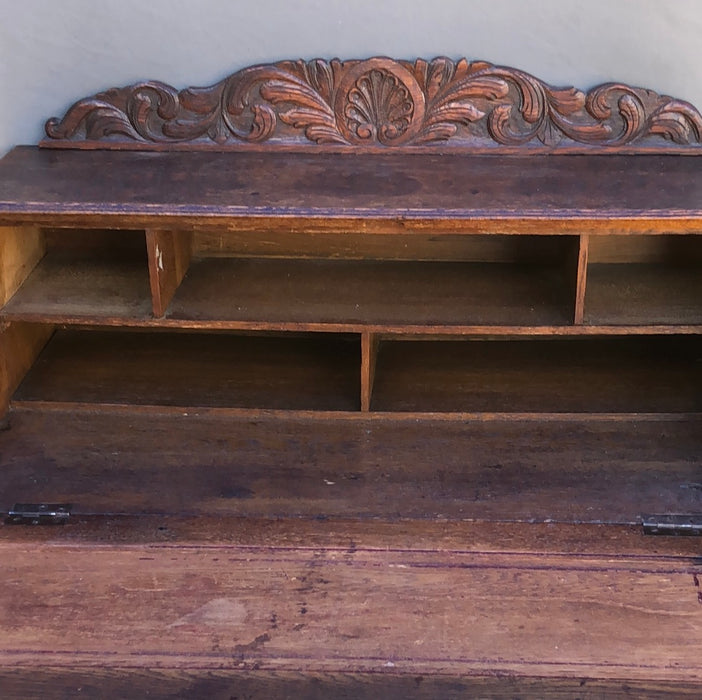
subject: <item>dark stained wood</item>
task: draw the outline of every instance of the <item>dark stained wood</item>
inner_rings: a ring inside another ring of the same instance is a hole
[[[15,395],[16,401],[74,402],[78,403],[195,406],[315,410],[359,410],[360,351],[358,338],[317,334],[305,337],[275,337],[204,334],[148,334],[131,332],[62,331],[57,333]]]
[[[38,222],[56,226],[81,222],[81,226],[186,227],[210,224],[265,228],[308,227],[313,230],[393,231],[430,229],[448,234],[461,232],[580,233],[584,231],[698,232],[702,215],[702,172],[696,159],[667,156],[533,156],[528,165],[520,157],[378,154],[346,156],[336,154],[128,152],[110,151],[55,151],[19,146],[0,161],[0,181],[4,182],[0,204],[0,223]]]
[[[602,412],[640,413],[693,412],[702,411],[702,362],[702,344],[696,335],[676,338],[626,337],[605,339],[502,341],[426,341],[382,342],[379,352],[372,409],[386,411],[441,411],[530,413],[569,412],[595,413]]]
[[[212,86],[178,90],[157,80],[114,89],[77,101],[61,120],[52,117],[46,124],[47,139],[41,145],[65,148],[207,149],[212,150],[244,149],[331,148],[364,151],[437,147],[470,153],[504,150],[521,152],[586,151],[609,153],[633,147],[640,151],[699,152],[702,141],[702,116],[690,103],[620,83],[605,83],[586,93],[571,87],[555,88],[520,70],[481,61],[452,60],[445,57],[411,62],[375,56],[369,59],[292,61],[246,67]]]
[[[158,318],[163,316],[171,300],[188,269],[192,253],[192,236],[190,232],[168,231],[149,229],[146,233],[146,238],[149,266],[149,272],[154,316]]]
[[[380,261],[245,259],[212,258],[193,262],[167,313],[168,319],[190,321],[223,321],[284,323],[355,324],[432,326],[447,325],[565,325],[572,321],[572,309],[566,292],[567,286],[562,267],[538,264],[423,263]]]
[[[26,404],[11,411],[9,430],[0,434],[0,493],[7,508],[16,502],[69,502],[76,514],[142,514],[316,518],[321,531],[328,529],[323,518],[406,519],[449,521],[456,520],[639,523],[643,513],[700,512],[701,499],[699,459],[702,431],[700,417],[622,417],[616,420],[585,416],[473,419],[406,418],[362,413],[304,415],[195,409],[156,410],[69,405],[51,408]],[[433,550],[431,539],[423,540]]]
[[[587,290],[585,300],[585,323],[599,325],[699,324],[702,320],[702,275],[700,266],[683,266],[660,263],[652,264],[597,263],[589,265]]]
[[[370,411],[377,361],[377,356],[380,340],[376,334],[365,332],[361,334],[361,410],[365,412]]]
[[[327,700],[331,698],[347,698],[355,700],[437,700],[461,700],[465,698],[486,697],[502,700],[525,698],[603,697],[616,699],[655,700],[662,698],[699,698],[699,682],[610,680],[583,678],[533,678],[516,676],[430,675],[394,674],[386,672],[373,674],[350,671],[341,673],[192,669],[185,670],[157,668],[152,669],[106,668],[80,670],[76,659],[75,669],[36,670],[0,668],[0,685],[7,700],[22,700],[34,696],[71,700],[80,694],[102,697],[148,697],[156,700],[180,697],[195,698],[206,697],[212,700],[291,698],[298,700]]]

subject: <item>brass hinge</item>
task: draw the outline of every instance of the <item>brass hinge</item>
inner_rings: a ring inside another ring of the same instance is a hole
[[[690,515],[680,514],[667,514],[663,515],[646,515],[642,517],[643,533],[649,535],[702,535],[702,514],[694,514]]]
[[[39,525],[49,525],[64,524],[69,519],[71,506],[70,504],[43,504],[15,504],[13,508],[9,511],[5,523],[10,524]]]

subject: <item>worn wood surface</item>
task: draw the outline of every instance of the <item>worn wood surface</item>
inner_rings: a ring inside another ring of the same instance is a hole
[[[169,541],[136,544],[59,542],[63,533],[55,534],[53,544],[9,539],[4,527],[0,547],[5,566],[0,618],[4,631],[0,645],[0,665],[6,669],[0,678],[12,680],[37,665],[65,678],[99,668],[95,681],[117,682],[130,672],[143,682],[152,668],[176,683],[188,683],[211,671],[219,681],[223,672],[263,673],[258,682],[309,681],[314,677],[333,684],[413,680],[419,693],[426,677],[426,691],[459,676],[469,689],[487,674],[516,683],[526,676],[534,689],[565,678],[597,688],[620,688],[624,678],[650,690],[699,682],[702,671],[696,642],[702,633],[698,558],[678,554],[675,543],[669,553],[599,554],[596,531],[578,554],[539,547],[524,525],[518,545],[493,538],[491,551],[480,550],[460,539],[445,539],[442,549],[367,547],[357,525],[359,540],[327,534],[310,546],[295,544],[297,523],[276,523],[271,530],[253,522],[248,531],[266,530],[262,544],[198,544]],[[637,546],[664,549],[659,540]]]
[[[451,419],[383,416],[354,413],[320,416],[185,409],[166,411],[72,406],[15,408],[10,415],[10,429],[0,434],[0,491],[7,508],[18,502],[72,502],[76,513],[146,513],[283,517],[468,519],[575,522],[639,523],[642,513],[693,513],[702,511],[699,456],[701,431],[699,418],[648,416],[599,419],[593,416],[561,416],[482,420],[460,416]]]
[[[4,183],[0,206],[0,223],[36,222],[54,225],[161,227],[241,224],[244,228],[256,221],[258,228],[288,229],[305,224],[308,230],[385,231],[430,229],[448,234],[459,232],[579,233],[588,228],[601,231],[682,232],[698,231],[702,214],[702,175],[696,158],[665,156],[537,156],[527,161],[518,157],[377,154],[346,156],[331,154],[242,153],[149,153],[109,151],[51,151],[19,146],[0,161],[0,181]]]

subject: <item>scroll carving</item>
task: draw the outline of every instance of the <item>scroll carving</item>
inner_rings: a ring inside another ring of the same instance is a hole
[[[363,60],[291,61],[245,68],[211,87],[180,90],[154,80],[107,91],[75,103],[61,119],[51,118],[46,125],[47,139],[41,145],[60,147],[161,149],[180,148],[240,149],[265,144],[265,148],[326,146],[338,149],[358,147],[368,150],[407,149],[424,146],[480,152],[537,150],[546,151],[636,150],[653,151],[679,151],[702,147],[702,116],[690,103],[620,83],[605,83],[585,93],[575,88],[554,88],[523,71],[484,62],[438,58],[431,61],[396,61],[386,57]]]

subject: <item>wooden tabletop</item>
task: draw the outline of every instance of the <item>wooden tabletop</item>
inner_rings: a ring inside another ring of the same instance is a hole
[[[702,160],[693,156],[655,155],[571,155],[515,156],[442,154],[223,153],[50,150],[21,145],[0,161],[0,225],[27,222],[75,225],[126,227],[210,222],[220,225],[245,219],[262,226],[276,219],[305,219],[322,228],[380,230],[425,228],[443,221],[448,232],[495,231],[480,222],[501,221],[500,231],[545,233],[582,230],[585,221],[596,229],[687,231],[699,230],[702,214]]]

